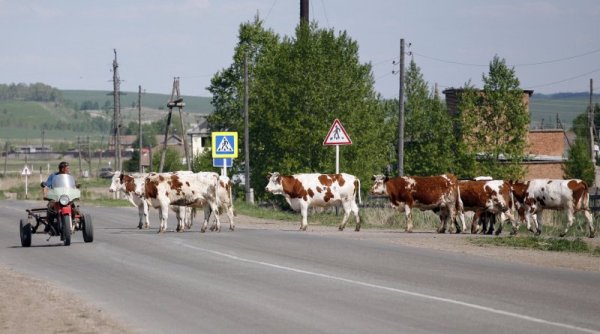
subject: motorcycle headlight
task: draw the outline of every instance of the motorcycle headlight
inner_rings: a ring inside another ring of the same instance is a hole
[[[70,201],[69,196],[67,195],[61,195],[59,199],[60,204],[64,206],[68,205]]]

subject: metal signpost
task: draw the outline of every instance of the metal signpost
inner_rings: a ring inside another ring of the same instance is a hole
[[[222,168],[222,173],[220,174],[227,177],[227,167],[231,167],[233,158],[237,158],[238,154],[238,132],[214,132],[211,134],[212,140],[212,148],[213,166]]]
[[[335,119],[322,145],[335,145],[336,149],[336,174],[339,174],[339,145],[350,145],[353,143],[339,120]]]
[[[30,170],[27,165],[25,165],[22,171],[21,175],[24,176],[25,176],[25,197],[27,200],[28,196],[28,176],[32,174]]]

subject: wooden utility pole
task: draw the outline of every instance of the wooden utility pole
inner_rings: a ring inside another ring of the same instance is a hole
[[[309,23],[309,0],[300,0],[300,21],[303,22]]]
[[[138,157],[139,163],[139,172],[141,173],[143,172],[142,157],[142,151],[143,147],[142,138],[142,128],[141,107],[141,85],[139,85],[138,94],[138,115],[139,129],[138,133],[139,149],[139,159]]]
[[[120,114],[120,79],[118,73],[118,69],[117,54],[116,49],[114,49],[113,72],[113,84],[114,106],[114,116],[113,141],[115,148],[115,170],[122,171],[121,154],[121,150],[120,129],[121,125]]]
[[[79,135],[77,138],[77,147],[78,153],[79,171],[79,175],[80,177],[83,176],[82,164],[81,159],[81,141]]]
[[[250,187],[250,166],[249,143],[249,108],[248,101],[249,97],[248,80],[248,64],[247,53],[244,56],[244,105],[243,103],[244,111],[244,140],[245,162],[245,194],[246,202],[253,204],[254,202],[254,197],[252,189]]]
[[[400,51],[399,74],[399,112],[398,135],[398,176],[404,176],[404,39],[400,39]]]
[[[175,77],[174,79],[171,97],[170,100],[167,104],[169,110],[165,132],[165,135],[163,145],[163,149],[161,153],[161,157],[160,161],[159,172],[163,172],[165,156],[166,154],[168,136],[172,115],[172,111],[173,107],[178,107],[179,111],[183,144],[186,156],[186,159],[188,170],[191,170],[190,160],[188,156],[188,151],[185,138],[184,127],[183,129],[182,109],[185,105],[182,98],[180,94],[179,85],[179,77]]]
[[[595,166],[595,156],[594,146],[595,142],[594,137],[594,120],[593,99],[593,79],[590,79],[590,86],[589,105],[588,118],[589,122],[590,142],[590,153],[591,159]]]

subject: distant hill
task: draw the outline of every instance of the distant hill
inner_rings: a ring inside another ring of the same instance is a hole
[[[112,91],[99,91],[77,90],[62,90],[64,98],[73,102],[80,106],[86,101],[95,102],[101,107],[108,101],[111,106],[113,103]],[[209,114],[213,112],[213,108],[210,102],[211,97],[183,96],[185,106],[183,110],[190,113]],[[154,109],[158,110],[162,108],[166,109],[166,105],[170,98],[170,94],[142,93],[142,106],[146,108]],[[138,92],[121,92],[121,97],[120,102],[122,108],[136,106],[138,99]]]
[[[557,115],[563,125],[567,130],[571,128],[574,118],[580,114],[586,112],[589,105],[589,93],[581,92],[583,93],[572,93],[540,94],[534,93],[531,98],[529,107],[531,118],[531,127],[534,128],[542,128],[556,128],[557,121]],[[600,103],[600,94],[594,94],[593,99],[594,104]]]

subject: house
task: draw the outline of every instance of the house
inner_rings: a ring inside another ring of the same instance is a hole
[[[527,141],[526,160],[522,163],[526,170],[525,180],[537,178],[563,178],[562,166],[567,157],[567,152],[573,139],[573,134],[569,134],[562,129],[529,129],[526,140]],[[456,89],[453,88],[442,91],[445,95],[448,111],[450,115],[455,116],[459,115],[458,106],[458,102],[463,89]],[[529,101],[534,90],[523,90],[523,99],[528,113],[529,111]]]
[[[186,132],[190,139],[189,141],[191,148],[191,155],[195,156],[204,152],[211,149],[211,132],[208,126],[208,115],[202,115],[198,117],[198,122],[192,126],[193,127]]]

